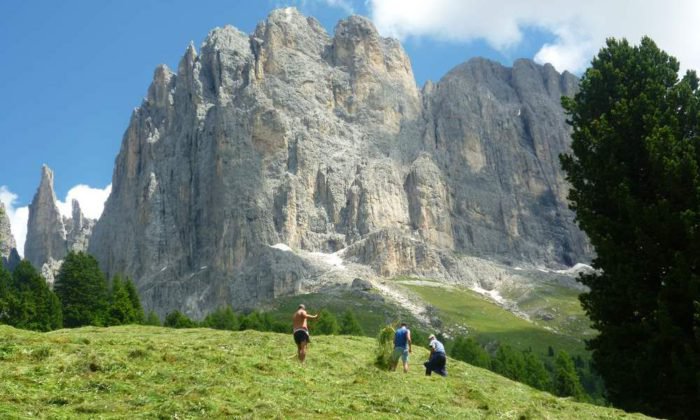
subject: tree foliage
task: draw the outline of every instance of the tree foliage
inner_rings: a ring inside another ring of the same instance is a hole
[[[468,338],[458,336],[455,341],[451,351],[451,356],[456,359],[460,360],[475,366],[489,369],[491,365],[491,356],[481,346],[477,341],[470,337]]]
[[[320,335],[336,335],[340,333],[340,328],[336,317],[329,311],[324,309],[319,312],[319,316],[315,324],[313,331]]]
[[[572,154],[561,156],[562,165],[572,186],[569,197],[579,225],[588,235],[597,255],[592,264],[597,272],[581,276],[581,281],[591,289],[581,297],[582,305],[600,334],[589,342],[596,368],[604,378],[609,399],[617,406],[658,416],[700,418],[700,376],[700,249],[700,96],[696,74],[690,71],[679,81],[677,61],[658,48],[650,38],[643,38],[639,46],[632,46],[626,41],[608,40],[581,79],[580,92],[572,99],[562,100],[573,129]]]
[[[0,268],[0,320],[10,325],[20,328],[41,331],[48,331],[62,327],[62,313],[60,303],[57,297],[48,287],[45,280],[28,261],[22,260],[17,266],[11,276],[7,270]]]
[[[203,326],[215,329],[225,330],[229,330],[233,331],[238,330],[240,325],[237,317],[233,310],[230,306],[225,306],[227,307],[220,308],[207,315],[202,323]]]
[[[343,313],[340,319],[339,323],[340,327],[339,333],[342,335],[351,335],[360,336],[365,334],[354,312],[348,310]]]
[[[578,400],[582,400],[585,399],[585,395],[571,357],[565,351],[559,351],[556,355],[554,365],[553,389],[556,394],[560,396],[571,396]]]
[[[112,285],[110,293],[109,307],[106,321],[108,325],[117,325],[140,324],[144,322],[144,314],[139,297],[131,280],[123,281],[120,276],[115,276],[112,281]]]
[[[163,326],[173,328],[179,329],[184,328],[192,328],[196,327],[196,323],[184,314],[178,310],[174,310],[166,315]]]
[[[109,306],[109,295],[104,275],[100,270],[96,259],[91,255],[81,252],[70,252],[66,257],[57,276],[54,287],[55,293],[59,297],[63,310],[63,322],[66,327],[77,327],[85,325],[104,325],[107,320],[107,314]]]

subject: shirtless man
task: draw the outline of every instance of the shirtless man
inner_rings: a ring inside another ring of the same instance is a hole
[[[310,337],[306,319],[314,319],[318,318],[318,315],[309,315],[306,311],[304,304],[300,304],[293,316],[293,336],[298,348],[298,357],[300,362],[304,363],[306,355],[306,349],[307,345],[310,341]]]

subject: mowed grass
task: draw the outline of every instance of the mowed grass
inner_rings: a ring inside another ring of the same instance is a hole
[[[313,337],[306,366],[301,367],[295,359],[295,348],[290,334],[263,333],[254,331],[230,332],[205,329],[177,330],[156,327],[134,326],[61,330],[49,333],[34,333],[0,325],[0,418],[235,418],[474,418],[535,419],[642,418],[621,411],[560,399],[467,364],[448,360],[449,377],[425,377],[418,365],[427,357],[427,350],[416,348],[412,357],[412,370],[407,374],[377,370],[372,363],[376,342],[372,338],[327,336]]]
[[[470,290],[454,288],[446,288],[405,284],[406,287],[420,296],[424,300],[437,308],[440,318],[447,324],[467,326],[470,336],[474,337],[483,344],[496,341],[502,344],[508,344],[515,348],[522,350],[530,349],[540,354],[547,354],[549,345],[556,350],[564,350],[573,355],[586,355],[585,346],[582,340],[578,338],[554,332],[534,323],[518,317],[510,312]]]

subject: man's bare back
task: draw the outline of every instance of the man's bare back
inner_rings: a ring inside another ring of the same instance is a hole
[[[317,317],[317,315],[309,315],[304,308],[300,308],[293,314],[293,329],[297,329],[302,328],[308,330],[307,319],[312,319]]]
[[[308,330],[307,319],[314,319],[318,317],[318,315],[310,315],[306,312],[304,304],[300,304],[293,316],[293,333],[295,342],[298,348],[298,359],[303,363],[306,356],[306,347],[310,340],[310,336]]]

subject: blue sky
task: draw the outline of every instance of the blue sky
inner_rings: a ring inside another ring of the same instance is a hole
[[[418,84],[438,79],[454,66],[474,56],[486,56],[509,66],[515,58],[525,57],[554,63],[557,69],[580,73],[606,36],[627,36],[635,42],[644,32],[668,42],[659,45],[682,59],[685,55],[700,58],[700,50],[692,44],[700,37],[687,29],[700,19],[699,8],[691,1],[679,1],[679,10],[664,6],[666,2],[651,0],[643,12],[632,0],[603,1],[592,0],[584,5],[567,1],[473,0],[263,0],[257,1],[211,0],[4,0],[0,2],[0,38],[3,42],[0,76],[0,199],[10,206],[14,232],[23,219],[21,208],[30,202],[39,182],[41,165],[47,164],[55,171],[55,188],[60,201],[71,191],[90,211],[99,213],[105,194],[75,187],[81,184],[100,190],[110,185],[114,161],[131,113],[144,97],[156,66],[162,62],[174,69],[191,39],[198,47],[212,27],[230,24],[248,33],[276,7],[296,6],[305,14],[315,16],[331,34],[337,21],[351,13],[365,15],[374,21],[382,35],[400,38],[411,59]],[[686,31],[672,28],[687,20]],[[96,199],[101,202],[94,206],[84,202]],[[604,4],[610,16],[599,13]]]

